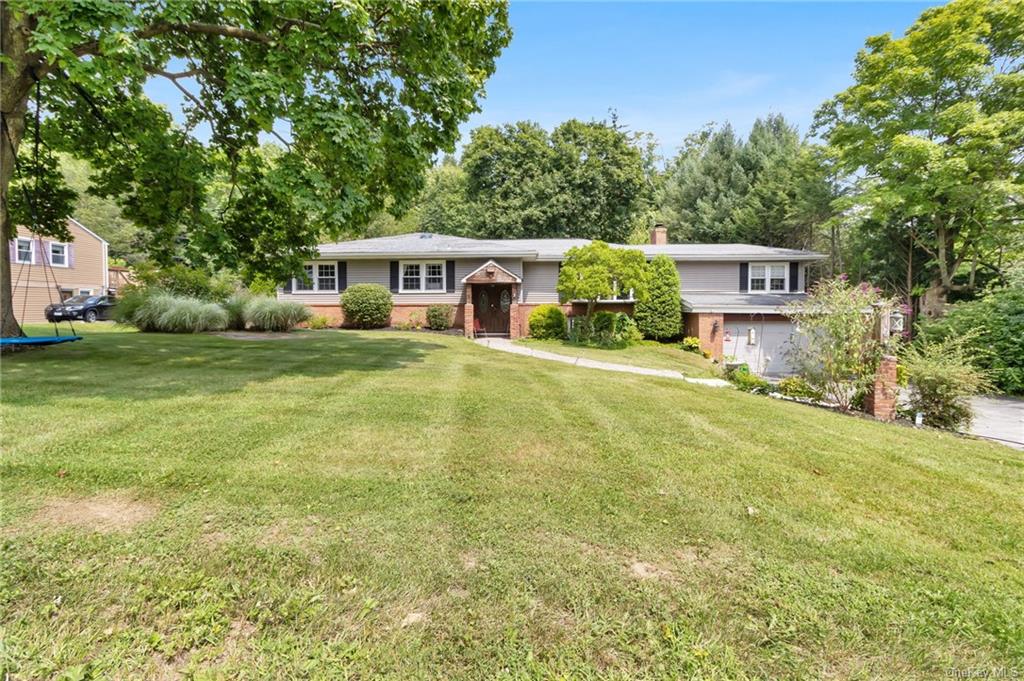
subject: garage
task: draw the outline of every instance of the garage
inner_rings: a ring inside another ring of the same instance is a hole
[[[744,362],[755,372],[770,376],[780,376],[794,372],[786,356],[791,344],[795,327],[791,321],[780,315],[756,314],[726,314],[724,318],[723,335],[723,359]]]

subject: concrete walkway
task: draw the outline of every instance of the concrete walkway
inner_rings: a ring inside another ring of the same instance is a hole
[[[712,378],[696,378],[688,377],[677,371],[666,369],[654,369],[601,361],[538,350],[517,344],[506,338],[479,338],[474,341],[486,347],[500,351],[578,366],[602,370],[653,376],[682,380],[686,382],[713,387],[731,387],[730,383],[722,379]]]
[[[968,432],[975,435],[994,439],[1015,448],[1024,450],[1024,400],[1008,397],[974,397],[971,401],[974,418],[972,425]]]

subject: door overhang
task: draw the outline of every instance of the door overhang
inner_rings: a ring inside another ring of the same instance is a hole
[[[492,259],[486,262],[461,280],[462,284],[520,284],[522,281],[520,277],[499,264]]]

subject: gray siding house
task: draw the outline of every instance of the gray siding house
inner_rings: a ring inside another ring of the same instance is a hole
[[[590,243],[584,239],[540,239],[484,240],[426,233],[417,233],[320,245],[318,258],[305,264],[304,277],[295,277],[278,290],[278,298],[301,302],[344,325],[338,294],[355,283],[376,283],[391,289],[394,302],[392,324],[425,318],[426,307],[441,302],[455,308],[455,324],[469,336],[496,335],[514,338],[528,334],[528,315],[538,304],[561,304],[569,315],[582,309],[570,301],[560,301],[556,289],[560,264],[569,248]],[[786,304],[804,296],[807,264],[824,258],[815,252],[740,244],[668,244],[665,228],[655,227],[648,245],[613,247],[638,248],[649,258],[663,254],[675,261],[680,277],[680,294],[684,311],[682,323],[685,335],[700,337],[702,347],[718,358],[734,358],[765,374],[786,373],[784,347],[793,333],[793,324],[780,313]],[[625,298],[604,302],[607,308],[630,312],[634,301]]]

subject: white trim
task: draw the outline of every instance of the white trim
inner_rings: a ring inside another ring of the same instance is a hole
[[[789,267],[784,263],[759,261],[761,262],[750,262],[748,265],[748,273],[747,290],[751,293],[781,294],[790,292],[789,279]],[[782,267],[783,271],[783,289],[771,289],[771,279],[779,277],[771,277],[771,267]],[[765,271],[764,282],[765,288],[761,289],[754,289],[752,283],[754,279],[753,272],[755,267],[765,267]]]
[[[26,265],[31,265],[35,264],[36,247],[34,238],[30,237],[16,236],[14,240],[15,242],[15,256],[13,264]],[[29,244],[29,260],[27,261],[21,260],[19,256],[19,243],[26,240]]]
[[[97,234],[75,219],[71,217],[68,217],[67,220],[73,223],[84,231],[98,240],[104,244],[108,244],[109,243]]]
[[[445,260],[399,260],[399,293],[404,294],[442,294],[447,293],[447,266]],[[420,269],[419,273],[420,289],[407,289],[404,287],[405,279],[405,269],[406,265],[417,265]],[[427,265],[441,265],[441,288],[437,289],[427,289]]]
[[[490,259],[482,265],[474,270],[464,277],[462,278],[461,283],[465,284],[469,279],[482,270],[490,266],[496,267],[504,272],[514,279],[514,283],[522,283],[522,278],[501,265],[494,260]]]
[[[70,268],[68,246],[69,248],[69,243],[65,242],[60,242],[53,241],[49,242],[44,242],[49,244],[49,252],[47,255],[48,264],[52,267],[61,268]],[[64,256],[64,264],[57,264],[53,262],[53,252],[52,250],[54,245],[61,246],[64,248],[63,258]]]
[[[303,263],[303,268],[308,267],[312,267],[311,283],[313,288],[298,288],[297,285],[300,279],[294,276],[291,281],[291,293],[338,293],[339,275],[337,261],[312,261]],[[329,266],[334,268],[334,287],[330,289],[323,289],[319,287],[319,280],[320,276],[319,271],[319,266]]]

